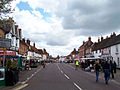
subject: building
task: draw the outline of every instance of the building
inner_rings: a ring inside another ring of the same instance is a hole
[[[74,48],[75,49],[71,52],[70,56],[71,54],[71,58],[72,60],[77,57],[78,57],[78,51]]]
[[[50,53],[47,53],[46,49],[43,49],[43,60],[48,60],[49,54]]]
[[[88,37],[88,41],[84,42],[83,40],[83,43],[79,48],[78,50],[79,56],[84,58],[89,56],[89,58],[92,52],[91,48],[92,49],[93,42],[91,41],[91,37]]]
[[[25,41],[24,37],[21,41],[20,39],[19,49],[18,54],[24,57],[27,57],[28,48],[29,48]]]

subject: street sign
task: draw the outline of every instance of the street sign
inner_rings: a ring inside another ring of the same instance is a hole
[[[11,40],[9,39],[1,39],[0,37],[0,47],[9,48],[11,47]]]

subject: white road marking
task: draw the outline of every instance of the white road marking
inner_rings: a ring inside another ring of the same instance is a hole
[[[64,74],[67,79],[71,79],[65,74]]]
[[[59,69],[60,71],[60,68],[57,63],[58,70]]]
[[[79,90],[83,90],[75,83],[74,84]]]
[[[41,69],[42,68],[39,69],[35,72],[29,77],[24,81],[23,81],[19,83],[24,84],[28,82],[28,80],[29,80],[38,73]]]
[[[27,85],[28,87],[28,84],[24,84],[20,86],[13,89],[11,90],[19,90],[25,88]]]
[[[61,70],[62,75],[63,73],[63,71]]]

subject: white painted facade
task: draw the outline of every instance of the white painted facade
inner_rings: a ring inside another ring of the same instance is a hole
[[[98,58],[102,55],[101,50],[96,50],[98,51],[93,51],[93,54],[94,58]]]
[[[15,33],[15,22],[13,22],[13,25],[9,33],[5,35],[5,38],[10,39],[11,39],[11,46],[10,50],[17,51],[18,51],[19,47],[19,44],[20,40],[18,39],[21,39],[19,35],[19,29],[17,27],[17,33]]]
[[[117,65],[118,68],[120,68],[120,44],[116,44],[118,45],[111,46],[111,56],[113,57],[113,61],[115,61]]]
[[[43,60],[47,60],[47,57],[44,53],[43,58]]]
[[[35,52],[28,51],[27,60],[34,59],[44,60],[43,59],[42,54],[39,54]]]

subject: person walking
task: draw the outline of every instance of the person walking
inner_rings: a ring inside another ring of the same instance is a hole
[[[44,61],[46,60],[42,61],[42,65],[44,69],[45,68],[46,62]]]
[[[112,79],[114,79],[114,71],[113,73],[114,69],[114,65],[112,61],[110,59],[110,72],[112,76]]]
[[[114,62],[114,73],[116,73],[116,65],[117,67],[115,60]]]
[[[98,61],[97,60],[95,66],[96,78],[96,82],[98,82],[98,81],[99,74],[101,67]]]
[[[75,63],[76,68],[74,69],[77,70],[78,70],[79,65],[79,61],[77,60]]]
[[[109,65],[108,61],[105,61],[104,65],[103,66],[103,70],[105,78],[105,82],[107,85],[110,77],[110,63]]]

